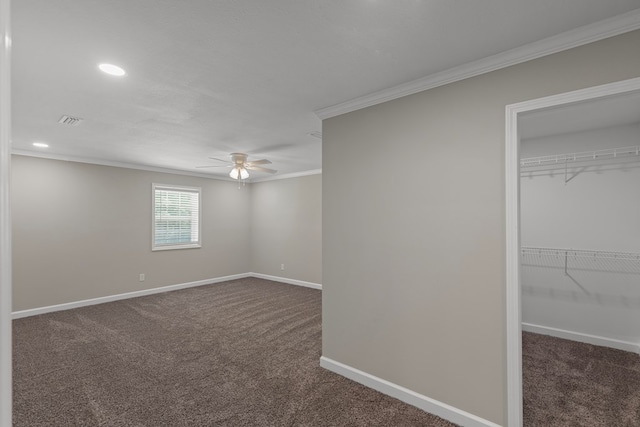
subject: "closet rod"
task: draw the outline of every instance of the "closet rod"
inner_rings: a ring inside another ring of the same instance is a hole
[[[565,164],[571,162],[578,162],[598,160],[609,160],[623,157],[640,156],[640,146],[625,147],[574,153],[568,153],[564,154],[524,158],[520,160],[520,164],[521,168],[552,165],[555,164]]]
[[[550,256],[580,258],[603,259],[615,260],[636,261],[640,262],[640,253],[626,252],[607,251],[587,250],[564,248],[527,247],[521,246],[521,253],[524,257],[528,255],[532,256],[536,255],[541,256]]]

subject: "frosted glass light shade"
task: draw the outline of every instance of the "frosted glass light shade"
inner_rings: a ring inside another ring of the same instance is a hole
[[[230,171],[229,176],[233,179],[238,179],[239,176],[241,179],[245,179],[249,177],[249,175],[248,171],[244,168],[243,168],[236,166]]]

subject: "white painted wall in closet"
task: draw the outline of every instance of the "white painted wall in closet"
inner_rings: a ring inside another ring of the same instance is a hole
[[[549,248],[640,253],[640,157],[630,156],[617,159],[570,163],[566,167],[561,163],[553,167],[523,168],[521,172],[521,197],[522,247]],[[522,260],[522,312],[525,331],[531,325],[603,338],[600,344],[637,351],[640,338],[640,259],[610,258],[606,255],[574,256],[569,250],[565,265],[566,251],[536,255],[534,251],[525,251]],[[640,125],[633,124],[583,132],[579,132],[523,141],[521,147],[521,158],[633,146],[640,144]]]

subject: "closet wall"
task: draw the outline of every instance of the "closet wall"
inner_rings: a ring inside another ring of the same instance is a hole
[[[640,259],[632,254],[640,254],[640,156],[624,155],[613,159],[560,163],[553,165],[521,168],[521,189],[522,301],[523,328],[590,342],[584,335],[601,337],[595,340],[599,344],[636,351],[640,342]],[[521,142],[521,158],[591,151],[640,145],[640,125],[634,124],[526,140]],[[562,249],[597,251],[596,253],[564,251]],[[548,248],[557,250],[538,250]]]

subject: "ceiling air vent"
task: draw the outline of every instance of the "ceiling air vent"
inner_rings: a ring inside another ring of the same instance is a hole
[[[63,115],[58,121],[58,123],[71,126],[78,126],[83,120],[82,118],[74,117],[66,115]]]

